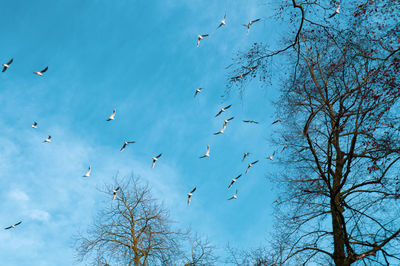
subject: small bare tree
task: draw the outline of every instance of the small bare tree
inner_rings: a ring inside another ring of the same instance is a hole
[[[202,238],[197,235],[193,236],[195,237],[189,237],[189,241],[191,245],[190,250],[191,250],[189,254],[184,256],[183,265],[186,266],[190,266],[211,265],[215,265],[217,261],[217,257],[214,253],[215,248],[214,247],[208,240],[207,238]]]

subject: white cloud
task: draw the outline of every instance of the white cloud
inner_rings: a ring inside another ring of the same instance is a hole
[[[11,200],[16,201],[22,203],[29,201],[29,197],[26,193],[21,190],[17,189],[13,189],[15,190],[10,191],[8,196]]]

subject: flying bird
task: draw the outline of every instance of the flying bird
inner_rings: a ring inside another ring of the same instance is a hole
[[[243,122],[247,123],[251,123],[258,124],[259,122],[252,120],[243,120]]]
[[[108,121],[115,120],[116,110],[117,109],[114,109],[112,114],[110,115],[106,121]]]
[[[329,16],[329,18],[331,18],[340,13],[339,9],[340,11],[340,1],[335,11],[332,15]]]
[[[120,148],[120,152],[121,152],[126,148],[128,144],[135,143],[135,141],[124,141],[124,143],[121,149]]]
[[[200,158],[210,157],[210,148],[208,144],[207,146],[207,151],[204,155],[199,157]]]
[[[225,119],[224,121],[224,125],[225,127],[228,123],[230,121],[234,119],[234,117],[230,117],[232,118]]]
[[[200,43],[200,41],[204,38],[210,36],[208,34],[204,34],[202,35],[198,35],[197,42],[197,47],[199,47]]]
[[[91,166],[89,166],[88,171],[82,176],[85,177],[90,177],[91,170]]]
[[[5,228],[5,230],[12,229],[10,228],[14,228],[23,222],[21,221],[15,224]]]
[[[191,199],[191,198],[193,194],[196,190],[196,186],[191,192],[187,193],[188,199],[188,203],[187,201],[188,205],[190,205]]]
[[[226,15],[225,13],[224,17],[220,22],[219,27],[218,25],[217,29],[221,27],[226,25]]]
[[[161,153],[155,157],[152,157],[153,162],[152,163],[152,168],[154,168],[156,162],[162,155],[162,153]]]
[[[196,97],[198,93],[200,93],[203,88],[199,88],[195,90],[194,98],[195,97]]]
[[[51,138],[52,138],[49,134],[48,138],[46,138],[43,142],[51,143],[49,142],[51,142]]]
[[[226,125],[225,122],[221,130],[215,133],[214,134],[214,135],[223,134],[226,128]]]
[[[34,72],[32,73],[36,74],[40,76],[43,76],[43,73],[47,71],[48,69],[48,65],[47,67],[42,70],[42,71],[38,72]]]
[[[222,113],[224,112],[232,106],[233,105],[229,105],[225,107],[220,109],[220,110],[215,117],[217,117]]]
[[[247,27],[247,34],[249,32],[250,26],[254,23],[259,21],[261,19],[254,19],[256,20],[252,20],[247,23],[249,24],[243,24],[243,26]]]
[[[245,173],[247,174],[249,170],[252,166],[258,162],[258,160],[257,160],[253,162],[248,164],[248,166]]]
[[[250,155],[250,153],[249,152],[245,152],[243,156],[242,161],[244,161],[246,157]]]
[[[117,193],[120,188],[119,185],[117,188],[112,191],[113,192],[113,196],[112,200],[115,200],[117,196]]]
[[[233,179],[232,180],[229,186],[228,185],[228,189],[232,187],[232,186],[237,180],[238,179],[243,175],[241,174],[239,175]]]
[[[227,200],[237,199],[237,195],[238,191],[236,190],[234,195],[230,198]]]
[[[2,72],[5,72],[10,66],[13,61],[13,59],[11,59],[8,63],[4,64],[2,64],[3,68]]]
[[[36,123],[38,122],[33,122],[32,127],[33,128],[35,128],[36,129],[38,124]]]
[[[278,123],[279,122],[283,122],[279,119],[277,120],[275,120],[272,124],[272,125]]]
[[[275,152],[274,150],[273,154],[268,157],[267,158],[267,159],[272,160],[273,160],[274,154],[275,156]]]

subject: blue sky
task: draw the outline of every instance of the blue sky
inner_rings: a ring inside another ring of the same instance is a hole
[[[97,189],[117,175],[121,177],[135,174],[147,181],[152,188],[154,197],[164,202],[171,212],[171,217],[182,228],[190,227],[193,231],[208,236],[211,242],[223,251],[227,244],[239,248],[257,247],[264,243],[272,226],[272,203],[276,197],[266,176],[279,169],[265,157],[274,151],[269,141],[273,131],[274,109],[271,103],[278,98],[277,88],[252,82],[247,87],[242,100],[235,90],[226,98],[222,98],[229,72],[225,69],[239,51],[245,51],[255,40],[272,43],[282,37],[279,31],[283,28],[271,18],[273,5],[260,1],[185,1],[181,0],[155,1],[102,0],[84,1],[20,0],[16,1],[3,1],[0,12],[2,20],[1,64],[14,57],[14,62],[8,70],[0,75],[0,153],[0,174],[3,181],[0,191],[0,225],[5,227],[22,219],[22,225],[14,230],[0,230],[0,257],[3,265],[72,265],[74,261],[72,236],[89,225],[105,197]],[[246,170],[246,163],[240,162],[244,152],[251,152],[250,161],[261,160],[249,173],[237,181],[238,201],[226,201],[235,191],[226,189],[231,179]],[[224,135],[213,136],[222,126],[223,118],[236,117],[229,124]],[[242,24],[259,17],[263,20],[253,25],[248,36]],[[186,204],[186,195],[196,185],[197,189],[189,208]],[[218,118],[213,118],[220,108],[232,103],[232,108]],[[197,34],[210,33],[210,37],[201,41],[200,48],[196,47]],[[199,160],[199,156],[205,153],[207,145],[211,145],[211,158]],[[151,157],[163,152],[163,156],[152,170]],[[228,24],[221,29],[215,30],[226,11]],[[118,152],[124,140],[136,140],[123,152]],[[46,66],[50,67],[42,78],[31,73],[40,70]],[[241,119],[260,120],[260,125],[244,124]],[[111,122],[104,120],[117,108],[116,120]],[[89,179],[82,177],[90,164],[93,170]],[[198,97],[193,98],[194,90],[199,87],[205,88]],[[41,143],[49,135],[53,135],[52,143]],[[33,121],[39,122],[37,130],[30,128]]]

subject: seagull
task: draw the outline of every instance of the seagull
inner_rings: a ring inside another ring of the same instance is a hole
[[[108,121],[115,120],[116,110],[117,109],[114,109],[112,114],[110,115],[106,121]]]
[[[248,166],[245,173],[247,174],[247,173],[252,166],[258,162],[258,160],[257,160],[249,164],[248,165]]]
[[[220,110],[215,117],[217,117],[223,112],[224,112],[232,106],[230,105],[229,105],[225,107],[220,109]]]
[[[152,163],[152,168],[154,168],[156,162],[162,155],[162,153],[161,153],[155,157],[152,158],[153,162]]]
[[[219,27],[218,25],[217,29],[221,27],[226,25],[226,15],[225,13],[224,17],[220,22]]]
[[[207,151],[204,155],[199,157],[200,158],[210,157],[210,148],[208,144],[207,146]]]
[[[48,70],[48,65],[46,68],[39,72],[33,72],[33,73],[38,75],[40,76],[44,75],[42,74]]]
[[[331,18],[335,16],[335,15],[340,13],[339,9],[340,11],[340,1],[334,13],[328,17]]]
[[[195,90],[195,92],[194,96],[195,98],[197,94],[200,93],[203,88],[199,88]]]
[[[3,68],[2,72],[4,72],[8,69],[10,65],[13,61],[13,59],[11,59],[8,63],[4,64],[2,64]]]
[[[112,200],[115,200],[117,196],[117,191],[121,188],[118,186],[117,188],[112,191],[113,192],[113,196]]]
[[[120,148],[120,152],[121,152],[125,149],[128,144],[135,143],[135,141],[124,141],[124,143],[121,149]]]
[[[247,123],[251,123],[258,124],[259,122],[252,120],[243,120],[243,122]]]
[[[243,26],[247,27],[247,34],[249,32],[250,26],[254,23],[259,21],[261,19],[254,19],[256,20],[252,20],[247,23],[249,24],[243,24]]]
[[[12,229],[10,228],[14,228],[23,222],[21,221],[15,224],[5,228],[5,230]]]
[[[235,194],[230,198],[227,200],[237,199],[237,195],[238,191],[236,190]]]
[[[190,205],[191,199],[191,198],[193,194],[196,190],[196,186],[191,192],[187,193],[188,199],[188,205]]]
[[[266,158],[272,161],[275,154],[275,150],[272,155]]]
[[[224,121],[224,125],[225,127],[228,123],[230,121],[234,119],[234,117],[230,117],[232,118],[225,119]]]
[[[197,42],[197,47],[199,47],[200,42],[204,37],[208,37],[210,35],[206,34],[202,34],[204,35],[198,35]]]
[[[249,152],[245,152],[243,156],[242,161],[244,161],[246,157],[250,155],[250,153]]]
[[[215,133],[214,134],[214,135],[223,134],[226,128],[226,124],[224,122],[223,128],[219,131]]]
[[[89,166],[88,171],[82,176],[85,177],[89,177],[91,172],[91,166]]]
[[[46,138],[43,142],[51,143],[49,142],[51,142],[51,138],[52,138],[49,134],[48,138]]]
[[[228,185],[228,189],[232,187],[232,186],[237,180],[238,179],[243,175],[241,174],[239,175],[233,179],[232,180],[229,186]]]
[[[32,127],[33,128],[35,128],[36,130],[37,126],[37,122],[33,122]]]
[[[277,120],[275,120],[272,124],[272,125],[278,123],[279,122],[283,122],[279,119]]]

